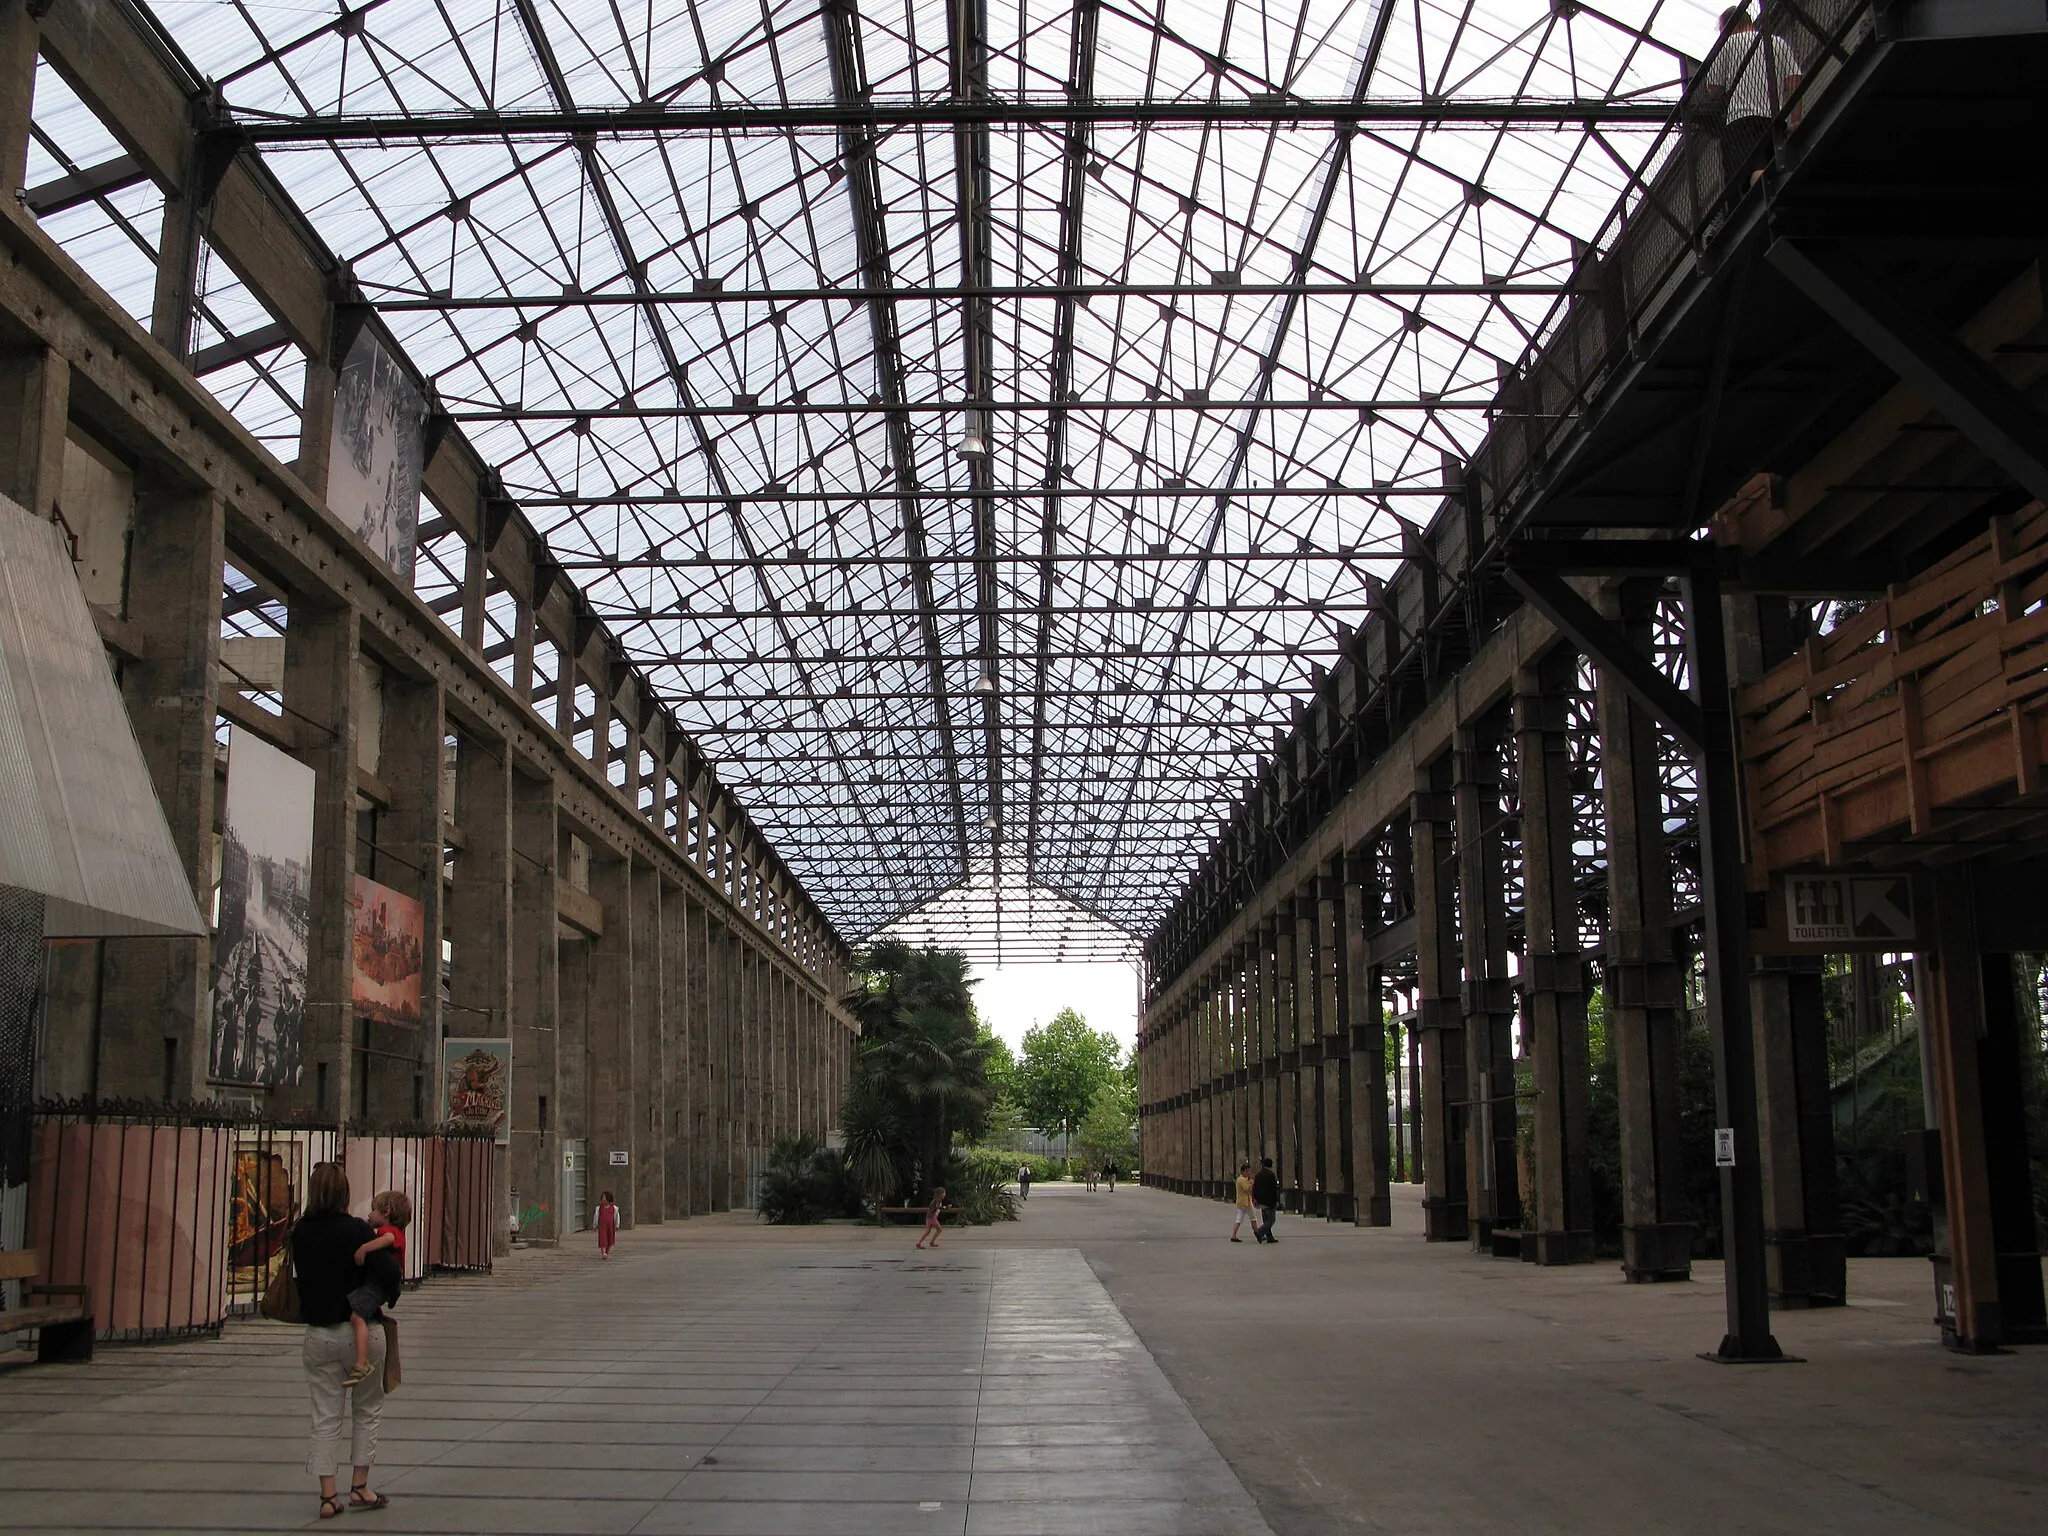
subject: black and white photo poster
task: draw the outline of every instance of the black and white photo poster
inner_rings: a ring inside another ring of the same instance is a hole
[[[399,362],[385,350],[367,326],[356,335],[337,378],[330,448],[327,498],[330,508],[403,578],[410,578],[415,560],[419,501],[423,468],[425,398]]]
[[[308,963],[315,773],[309,767],[244,730],[232,728],[223,833],[218,929],[214,953],[214,1007],[210,1076],[219,1081],[265,1085],[296,1085],[301,1073],[302,1021]]]

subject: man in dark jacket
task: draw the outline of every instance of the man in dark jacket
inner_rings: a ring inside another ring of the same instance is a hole
[[[1279,1199],[1279,1185],[1272,1158],[1264,1157],[1252,1184],[1252,1199],[1259,1213],[1254,1229],[1255,1239],[1262,1243],[1277,1243],[1272,1231]]]

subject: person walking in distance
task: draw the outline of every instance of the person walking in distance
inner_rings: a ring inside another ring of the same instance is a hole
[[[1252,1210],[1252,1193],[1253,1181],[1251,1164],[1247,1162],[1240,1166],[1234,1185],[1235,1213],[1229,1241],[1241,1242],[1240,1232]],[[1255,1233],[1257,1228],[1254,1220]]]
[[[1116,1185],[1117,1169],[1113,1160],[1106,1160],[1103,1169],[1103,1176],[1108,1193],[1114,1193]]]
[[[1021,1163],[1018,1170],[1018,1180],[1020,1200],[1028,1200],[1029,1192],[1032,1181],[1032,1169],[1028,1163]]]
[[[1098,1192],[1099,1172],[1097,1165],[1091,1161],[1085,1170],[1087,1188],[1089,1192]]]
[[[1267,1156],[1261,1160],[1260,1169],[1251,1181],[1250,1196],[1259,1213],[1259,1219],[1254,1228],[1255,1238],[1262,1243],[1277,1243],[1272,1231],[1279,1200],[1279,1185],[1272,1158]]]
[[[608,1261],[611,1250],[616,1245],[620,1214],[611,1192],[605,1191],[596,1214],[596,1228],[600,1257]]]
[[[934,1249],[939,1245],[941,1230],[941,1220],[945,1205],[947,1190],[943,1186],[935,1188],[926,1213],[925,1228],[916,1246],[920,1250],[925,1249],[929,1239],[929,1246]]]

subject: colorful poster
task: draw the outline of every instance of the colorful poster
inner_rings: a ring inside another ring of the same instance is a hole
[[[408,373],[366,326],[356,334],[336,380],[326,499],[331,510],[404,580],[414,569],[425,438],[425,397]]]
[[[511,1080],[511,1041],[501,1038],[450,1038],[443,1041],[443,1119],[454,1124],[494,1129],[498,1144],[509,1143],[509,1096]]]
[[[304,1144],[292,1139],[265,1139],[237,1143],[234,1147],[230,1196],[228,1266],[229,1301],[259,1301],[282,1253],[292,1223],[298,1218],[304,1175]]]
[[[383,1023],[416,1028],[420,1020],[424,914],[422,903],[358,874],[354,879],[353,954],[352,998],[355,1014]]]
[[[301,1031],[308,962],[315,771],[245,730],[232,727],[224,814],[218,925],[214,946],[214,1003],[209,1074],[217,1081],[267,1085],[296,1085],[301,1073]]]

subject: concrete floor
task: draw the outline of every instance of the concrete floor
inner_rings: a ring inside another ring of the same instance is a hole
[[[605,1266],[583,1245],[517,1254],[492,1278],[437,1281],[404,1301],[409,1382],[389,1408],[380,1480],[393,1506],[364,1520],[387,1532],[1023,1533],[1549,1533],[2037,1533],[2048,1528],[2048,1350],[1961,1359],[1935,1343],[1925,1261],[1856,1261],[1851,1307],[1779,1316],[1778,1337],[1806,1365],[1719,1368],[1696,1358],[1722,1331],[1717,1268],[1690,1285],[1627,1288],[1611,1265],[1546,1271],[1422,1243],[1412,1192],[1400,1191],[1390,1232],[1283,1218],[1278,1248],[1226,1244],[1227,1208],[1126,1186],[1113,1196],[1052,1184],[1037,1189],[1018,1224],[951,1235],[936,1257],[911,1253],[908,1229],[767,1229],[740,1215],[630,1232]],[[103,1351],[94,1366],[0,1372],[0,1528],[283,1530],[312,1524],[294,1331],[247,1323],[201,1345]]]

